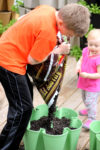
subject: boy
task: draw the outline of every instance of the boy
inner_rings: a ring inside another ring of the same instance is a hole
[[[76,35],[77,36],[83,36],[88,30],[89,25],[90,21],[90,15],[88,9],[78,4],[68,4],[58,11],[51,7],[43,5],[36,8],[16,22],[16,23],[5,32],[0,39],[0,81],[4,89],[9,103],[9,107],[7,119],[7,123],[1,133],[0,138],[0,150],[18,150],[19,144],[23,136],[29,120],[32,110],[32,91],[31,84],[26,73],[26,64],[30,64],[34,65],[45,61],[53,49],[56,44],[56,35],[59,30],[63,35],[70,36]],[[66,44],[61,44],[58,48],[54,50],[54,53],[59,54],[65,54],[69,52],[69,46]]]

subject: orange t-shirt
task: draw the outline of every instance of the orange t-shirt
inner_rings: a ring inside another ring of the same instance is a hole
[[[0,66],[1,66],[12,72],[17,73],[23,75],[26,73],[26,68],[28,55],[30,54],[32,58],[38,61],[41,61],[52,51],[56,44],[56,40],[57,30],[55,12],[56,12],[55,8],[51,7],[52,6],[41,5],[24,16],[20,19],[4,33],[0,39]]]

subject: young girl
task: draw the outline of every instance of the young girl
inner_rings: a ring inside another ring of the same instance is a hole
[[[79,114],[83,116],[88,116],[88,118],[84,125],[83,123],[83,128],[89,129],[90,127],[91,122],[96,119],[97,103],[98,96],[100,91],[100,29],[94,29],[89,32],[87,40],[88,42],[88,47],[84,48],[82,53],[82,57],[80,59],[77,64],[77,72],[79,72],[78,88],[82,89],[82,98],[84,103],[86,107],[86,109],[81,110],[80,109]]]

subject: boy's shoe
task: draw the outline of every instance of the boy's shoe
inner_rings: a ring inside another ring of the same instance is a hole
[[[84,123],[82,127],[86,129],[90,129],[90,125],[93,121],[94,120],[88,119],[85,123],[85,125]]]
[[[88,111],[85,109],[79,111],[79,115],[83,116],[87,116],[88,115]]]

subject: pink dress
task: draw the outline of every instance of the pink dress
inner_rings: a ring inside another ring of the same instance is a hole
[[[88,47],[87,47],[83,49],[82,55],[83,59],[82,58],[81,72],[85,72],[89,73],[93,74],[91,73],[96,73],[97,71],[97,66],[100,65],[100,55],[94,56],[89,56],[89,52]],[[78,82],[77,87],[82,89],[83,90],[91,92],[99,92],[100,90],[100,79],[95,79],[83,78],[79,76],[79,78]]]

